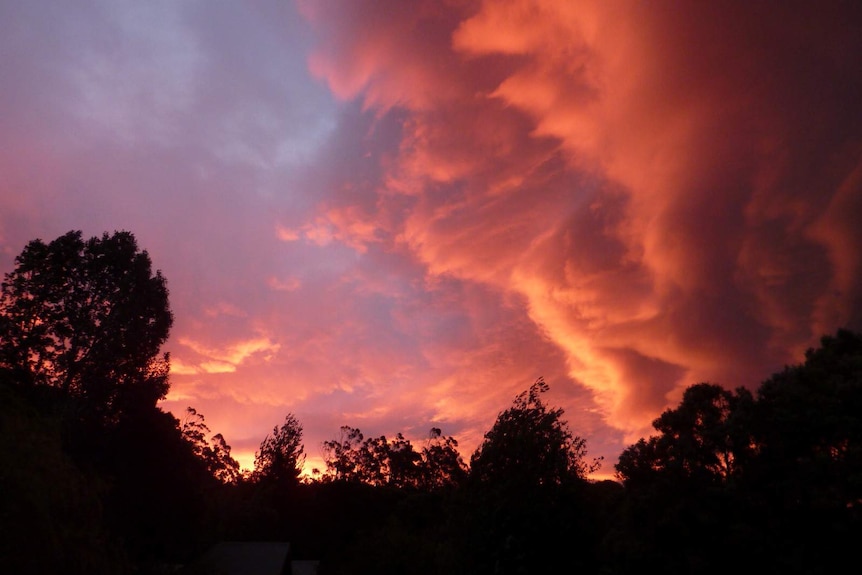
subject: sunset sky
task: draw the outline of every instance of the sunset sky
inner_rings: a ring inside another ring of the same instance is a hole
[[[694,382],[753,387],[840,327],[862,328],[862,2],[799,2],[342,0],[332,1],[89,0],[80,2],[0,1],[0,272],[8,273],[26,243],[80,229],[87,237],[117,230],[131,230],[167,279],[176,324],[165,347],[172,357],[171,391],[162,406],[180,417],[192,405],[215,433],[222,433],[246,469],[263,437],[290,412],[302,423],[309,466],[321,466],[322,445],[347,424],[368,436],[404,434],[419,448],[432,426],[457,439],[467,460],[499,414],[540,376],[550,385],[547,402],[564,409],[569,426],[610,474],[621,450],[652,431],[650,423]]]

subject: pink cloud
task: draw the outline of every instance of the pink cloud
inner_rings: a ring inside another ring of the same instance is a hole
[[[166,350],[172,353],[172,390],[164,406],[180,414],[191,404],[228,440],[247,467],[263,437],[290,411],[305,425],[308,455],[319,464],[320,444],[349,424],[370,435],[401,433],[420,441],[433,424],[456,437],[469,455],[502,408],[541,375],[572,426],[610,466],[627,441],[649,432],[652,418],[677,400],[683,387],[701,380],[752,386],[839,325],[860,327],[860,125],[858,8],[851,4],[791,5],[777,19],[767,5],[538,1],[300,1],[297,7],[266,0],[250,4],[127,6],[98,1],[72,9],[11,3],[0,8],[1,112],[6,121],[0,139],[0,262],[7,271],[26,242],[83,228],[85,235],[129,228],[168,279],[176,323]]]
[[[763,8],[673,7],[595,3],[481,2],[476,10],[443,18],[422,8],[385,15],[354,6],[353,20],[327,10],[310,15],[323,40],[311,62],[341,98],[359,98],[372,110],[402,114],[399,154],[386,165],[385,188],[376,192],[381,213],[394,194],[414,198],[396,229],[398,239],[435,275],[482,283],[527,298],[526,314],[566,355],[569,376],[591,390],[609,424],[636,438],[663,407],[676,400],[682,387],[701,380],[753,386],[772,369],[790,361],[821,334],[858,317],[854,260],[859,239],[839,248],[853,233],[843,227],[823,228],[824,197],[855,204],[859,195],[858,152],[806,171],[806,187],[792,180],[792,163],[812,158],[803,130],[820,137],[824,147],[850,145],[816,123],[825,120],[837,129],[847,118],[818,105],[814,120],[803,119],[824,83],[804,76],[820,58],[837,74],[853,74],[844,55],[859,49],[859,40],[838,14],[801,9],[788,19],[773,19]],[[808,51],[798,62],[778,55],[780,47]],[[840,111],[851,105],[846,92],[829,92]],[[845,286],[840,296],[826,295],[836,280]],[[440,27],[432,34],[407,34],[426,26]]]

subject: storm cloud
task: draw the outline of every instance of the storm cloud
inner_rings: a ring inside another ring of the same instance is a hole
[[[0,263],[6,272],[27,241],[81,229],[87,235],[130,229],[168,279],[176,324],[166,348],[172,355],[172,390],[164,406],[179,415],[191,404],[229,441],[247,467],[262,437],[290,411],[303,424],[310,465],[320,465],[320,445],[347,424],[371,435],[403,433],[420,443],[433,425],[456,437],[469,456],[500,411],[541,375],[551,386],[549,402],[564,408],[571,430],[587,439],[590,456],[605,456],[605,474],[625,446],[650,432],[650,423],[691,384],[703,381],[751,388],[839,327],[862,328],[862,69],[862,15],[855,3],[715,3],[562,1],[408,2],[390,0],[227,3],[171,2],[7,3],[0,8],[0,119]]]

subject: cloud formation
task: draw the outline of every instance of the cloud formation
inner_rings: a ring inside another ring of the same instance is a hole
[[[700,3],[507,0],[460,2],[415,1],[260,1],[247,4],[94,2],[73,9],[58,2],[0,5],[0,118],[0,265],[5,272],[28,239],[51,239],[73,228],[92,235],[115,229],[130,229],[168,279],[177,324],[166,348],[172,355],[172,391],[165,406],[178,414],[191,404],[226,438],[247,467],[264,435],[292,411],[304,426],[311,465],[320,465],[320,445],[348,424],[370,435],[402,433],[420,443],[433,424],[459,440],[467,457],[516,394],[543,375],[574,432],[587,438],[591,455],[604,455],[606,473],[626,444],[650,432],[650,422],[698,380],[751,388],[839,326],[862,328],[862,230],[862,75],[854,55],[862,52],[862,15],[854,3]]]
[[[634,437],[645,432],[652,418],[688,384],[702,380],[754,387],[768,372],[794,360],[819,335],[859,320],[858,278],[849,281],[859,263],[858,241],[830,203],[860,207],[859,73],[851,56],[860,50],[858,9],[846,5],[753,7],[744,4],[701,5],[514,1],[482,2],[461,14],[443,13],[427,2],[400,12],[383,2],[344,13],[333,3],[310,14],[327,31],[310,62],[338,97],[355,98],[379,114],[403,114],[401,142],[377,195],[378,210],[409,197],[411,209],[397,228],[396,237],[418,256],[431,273],[488,285],[525,297],[528,316],[565,352],[569,376],[591,389],[608,423]]]

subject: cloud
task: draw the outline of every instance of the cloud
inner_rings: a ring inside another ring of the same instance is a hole
[[[322,33],[311,66],[342,99],[358,98],[374,113],[398,115],[401,129],[398,152],[388,160],[369,223],[403,195],[411,199],[400,220],[385,223],[434,276],[453,277],[525,297],[527,314],[566,355],[569,376],[591,390],[609,424],[635,437],[648,431],[651,419],[678,398],[682,387],[703,380],[751,387],[834,327],[858,320],[858,235],[838,221],[827,229],[823,222],[839,216],[829,204],[857,205],[860,194],[858,173],[862,150],[847,123],[858,128],[860,76],[846,55],[859,51],[858,16],[854,7],[832,5],[826,9],[794,5],[778,19],[766,8],[740,4],[700,6],[623,4],[516,1],[479,3],[471,13],[441,13],[423,1],[405,11],[351,4],[351,19],[328,6],[308,15]]]
[[[291,229],[278,225],[276,231],[276,235],[281,241],[290,242],[298,240],[300,237],[300,232],[296,230]]]
[[[172,352],[172,390],[164,406],[179,413],[192,404],[248,463],[261,439],[291,411],[303,422],[310,457],[344,425],[359,426],[367,436],[398,433],[419,441],[433,425],[456,437],[468,456],[502,410],[540,375],[551,384],[551,403],[563,407],[570,425],[609,466],[627,442],[651,431],[649,422],[695,381],[753,386],[839,326],[861,327],[860,284],[862,169],[862,79],[852,54],[862,53],[859,9],[852,3],[782,5],[780,19],[769,5],[506,0],[457,3],[420,0],[284,2],[265,0],[249,4],[93,2],[77,6],[0,3],[0,115],[0,265],[7,271],[27,241],[81,228],[86,235],[130,229],[168,280],[175,325],[165,350]]]
[[[254,357],[258,357],[264,361],[270,361],[281,346],[266,337],[257,337],[252,339],[230,343],[226,346],[212,347],[206,344],[184,338],[179,338],[179,344],[194,351],[198,355],[216,360],[208,363],[211,365],[227,365],[236,366]]]

